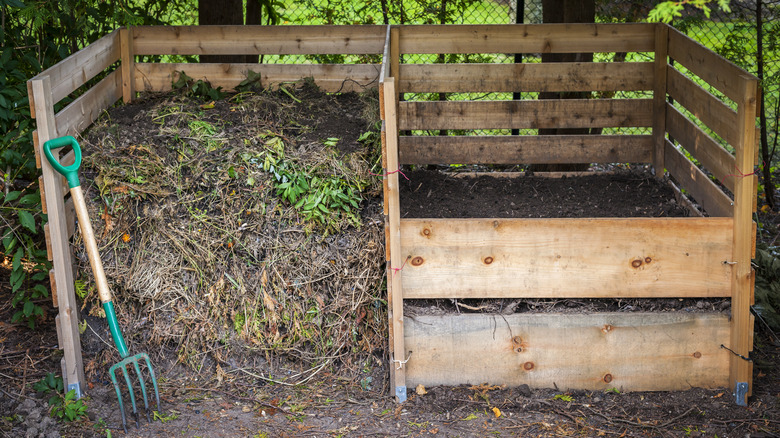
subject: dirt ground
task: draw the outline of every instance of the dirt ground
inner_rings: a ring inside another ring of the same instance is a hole
[[[231,362],[208,361],[198,372],[181,361],[174,343],[161,346],[138,335],[132,340],[136,350],[149,352],[160,382],[162,409],[150,414],[151,424],[141,414],[138,428],[131,418],[126,435],[122,428],[116,397],[107,375],[108,368],[119,360],[103,318],[91,316],[88,306],[83,311],[86,321],[82,341],[87,383],[87,419],[71,423],[54,421],[48,414],[47,397],[30,387],[50,372],[60,373],[60,357],[50,299],[39,302],[48,313],[35,330],[9,323],[12,313],[7,266],[0,270],[0,432],[7,437],[104,436],[156,437],[161,436],[208,437],[442,436],[447,437],[519,436],[780,437],[780,340],[758,322],[755,344],[753,394],[747,407],[737,406],[727,388],[708,390],[695,388],[679,392],[628,393],[619,388],[605,392],[571,391],[566,388],[531,389],[527,387],[509,388],[486,385],[453,387],[409,388],[409,400],[399,406],[390,395],[385,342],[370,338],[371,345],[323,366],[305,366],[289,358],[269,356],[257,348],[251,361]],[[409,217],[430,217],[431,198],[456,200],[453,204],[439,203],[442,215],[454,215],[457,209],[498,217],[522,217],[539,214],[540,205],[554,205],[547,217],[618,216],[684,216],[669,190],[641,172],[624,172],[609,176],[551,180],[528,176],[513,180],[484,177],[458,178],[431,171],[405,171],[403,209]],[[329,137],[351,138],[338,144],[341,153],[348,154],[359,149],[361,101],[350,95],[327,97],[328,108],[314,106],[299,124],[314,129],[302,129],[297,139],[301,147]],[[656,311],[723,310],[722,303],[658,300]],[[138,108],[117,107],[110,116],[127,124],[138,123]],[[381,198],[367,196],[361,205],[362,215],[373,217],[381,213]],[[562,303],[525,303],[515,311],[560,311]],[[242,120],[219,101],[213,111],[224,111],[223,119],[234,118],[237,127]],[[465,193],[472,203],[458,203],[456,195]],[[629,206],[623,214],[615,213],[614,206]],[[126,329],[131,321],[119,319]],[[268,118],[272,118],[274,108],[268,108]]]

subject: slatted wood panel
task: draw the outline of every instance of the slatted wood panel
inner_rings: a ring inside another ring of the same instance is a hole
[[[247,71],[260,72],[263,85],[297,81],[311,76],[320,88],[327,92],[339,92],[362,91],[367,88],[376,86],[381,68],[377,65],[296,64],[163,64],[135,63],[135,89],[150,91],[170,91],[172,82],[178,71],[183,71],[193,79],[208,80],[213,87],[220,86],[227,90],[232,89],[247,77]]]
[[[682,65],[733,100],[739,100],[741,96],[740,77],[746,75],[751,76],[755,81],[755,77],[735,65],[724,58],[684,35],[674,28],[669,27],[669,56]]]
[[[509,25],[451,25],[443,26],[407,25],[400,28],[400,53],[430,54],[449,53],[566,53],[589,52],[643,52],[652,51],[654,46],[654,24],[579,24]]]
[[[649,127],[652,123],[652,99],[567,99],[561,100],[506,101],[456,101],[434,102],[399,102],[399,130],[473,129],[576,128],[607,127]]]
[[[710,216],[721,217],[729,217],[733,216],[732,200],[716,186],[710,179],[667,140],[664,154],[666,168],[673,177],[679,182],[680,186],[702,206]]]
[[[475,93],[482,92],[509,92],[600,91],[628,91],[651,90],[653,86],[653,63],[588,63],[496,64],[404,64],[399,67],[401,72],[400,93],[443,92]]]
[[[727,142],[732,145],[736,143],[737,133],[737,113],[721,101],[670,66],[667,73],[668,83],[668,94]]]
[[[678,142],[722,183],[733,192],[734,186],[734,179],[737,174],[734,156],[717,143],[706,133],[683,115],[673,106],[668,105],[666,115],[666,126],[670,135]]]
[[[386,27],[381,25],[337,26],[318,25],[314,26],[240,26],[147,26],[134,28],[133,38],[135,55],[161,55],[172,54],[189,55],[212,54],[229,54],[233,55],[250,54],[382,54]]]
[[[440,385],[487,384],[516,386],[526,384],[533,388],[579,389],[601,391],[616,388],[627,391],[686,390],[694,387],[721,388],[728,384],[729,352],[719,347],[729,336],[729,322],[726,314],[677,313],[522,314],[500,315],[472,314],[438,316],[420,315],[408,319],[405,344],[413,353],[408,363],[407,382],[410,387]]]
[[[646,163],[652,161],[652,137],[648,135],[625,135],[603,136],[578,135],[553,136],[403,136],[398,139],[401,164],[508,164],[565,163],[613,163],[617,162]]]
[[[731,291],[731,266],[723,263],[731,257],[732,220],[727,218],[633,218],[629,219],[404,219],[401,223],[401,255],[410,259],[402,273],[404,298],[527,298],[714,297],[730,296]]]
[[[118,60],[120,55],[119,32],[114,31],[72,55],[36,76],[30,81],[42,79],[45,75],[49,77],[52,85],[52,100],[56,103],[80,87],[90,79],[102,72],[112,64]]]
[[[72,135],[76,136],[88,128],[99,116],[104,110],[112,105],[122,97],[122,75],[120,70],[116,70],[80,96],[55,116],[58,136]]]

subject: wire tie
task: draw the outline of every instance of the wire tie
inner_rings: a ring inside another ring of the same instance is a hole
[[[738,263],[734,261],[723,261],[723,264],[726,265],[735,265]]]
[[[373,176],[383,176],[381,177],[387,176],[391,174],[398,173],[402,175],[406,180],[409,180],[409,178],[402,172],[400,168],[399,169],[381,174],[376,174],[369,171],[368,173]]]
[[[404,268],[407,262],[411,257],[412,256],[408,256],[404,261],[404,262],[400,268],[389,268],[393,270],[393,277]]]
[[[399,365],[395,368],[397,369],[401,369],[410,359],[413,352],[411,350],[405,360],[401,361],[402,360],[395,360],[394,358],[393,362],[398,364]]]
[[[752,362],[754,361],[750,358],[742,355],[729,348],[722,344],[721,343],[720,347],[727,350],[738,357],[748,362]]]

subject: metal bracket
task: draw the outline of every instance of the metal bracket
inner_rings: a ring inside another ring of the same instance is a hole
[[[79,383],[75,383],[73,384],[69,384],[67,388],[69,393],[70,390],[75,390],[75,394],[77,400],[82,398],[84,394],[82,393],[81,388]]]
[[[399,403],[404,403],[407,399],[407,388],[404,386],[397,386],[395,389],[395,394],[397,398]]]
[[[747,397],[749,386],[747,382],[737,382],[736,385],[735,390],[736,404],[740,406],[747,406]]]

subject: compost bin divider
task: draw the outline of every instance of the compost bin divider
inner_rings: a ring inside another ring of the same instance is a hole
[[[666,26],[656,26],[655,33],[654,74],[653,105],[653,159],[652,157],[653,168],[656,176],[660,177],[664,176],[665,162],[664,158],[666,126],[667,76],[669,37],[669,28]]]

